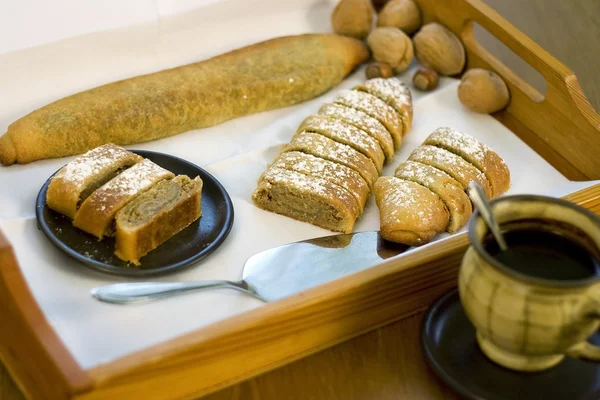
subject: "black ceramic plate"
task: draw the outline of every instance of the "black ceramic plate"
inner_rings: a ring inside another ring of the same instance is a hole
[[[520,373],[506,369],[492,362],[480,351],[475,338],[475,330],[463,310],[456,288],[442,297],[428,309],[423,325],[421,339],[425,357],[429,365],[435,372],[441,378],[460,395],[467,399],[488,400],[527,399],[595,400],[600,399],[600,364],[570,358],[566,358],[557,366],[546,371],[531,373]],[[600,334],[596,333],[589,342],[600,345]]]
[[[176,271],[189,266],[210,254],[222,243],[229,234],[234,218],[234,211],[230,197],[222,185],[211,175],[200,167],[179,158],[165,154],[149,151],[131,150],[176,174],[185,174],[192,178],[199,176],[203,181],[202,197],[201,202],[202,216],[189,226],[140,259],[142,266],[132,267],[114,255],[115,242],[112,237],[99,241],[94,237],[72,226],[70,219],[50,209],[45,200],[50,179],[44,184],[39,193],[36,204],[36,215],[39,227],[54,245],[90,268],[115,275],[137,277],[163,274]]]

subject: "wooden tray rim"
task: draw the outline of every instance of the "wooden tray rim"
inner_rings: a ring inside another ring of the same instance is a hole
[[[51,326],[36,302],[17,263],[9,243],[0,230],[0,317],[11,324],[11,330],[0,330],[0,357],[24,393],[33,398],[100,398],[131,393],[143,385],[148,398],[153,398],[152,389],[167,382],[180,382],[182,386],[170,391],[174,394],[204,394],[289,362],[376,327],[419,311],[431,298],[421,298],[421,302],[410,300],[407,282],[421,278],[434,268],[439,277],[428,286],[433,296],[455,286],[456,266],[468,245],[466,233],[459,234],[433,245],[426,251],[411,253],[285,299],[226,319],[146,349],[89,369],[81,369]],[[566,114],[573,117],[571,134],[581,136],[585,140],[600,140],[600,118],[587,102],[572,72],[479,0],[449,0],[445,7],[433,7],[434,0],[417,0],[423,11],[425,21],[439,21],[461,36],[467,48],[469,67],[486,67],[494,70],[506,79],[515,101],[530,94],[529,88],[496,60],[477,47],[471,36],[471,21],[477,21],[530,64],[536,64],[549,85],[547,97],[527,110],[533,113],[548,113],[566,105]],[[524,139],[526,143],[572,179],[587,180],[600,178],[593,174],[593,159],[578,164],[555,147],[543,142],[535,127],[524,123],[516,106],[493,116]],[[294,326],[289,321],[291,317],[312,321],[313,325],[298,332],[298,350],[281,356],[275,355],[260,362],[242,364],[239,371],[224,376],[220,354],[223,350],[231,351],[232,358],[241,362],[253,350],[240,348],[243,344],[271,341],[275,350],[288,336],[293,336]],[[600,214],[600,184],[565,197]],[[347,314],[321,316],[314,312],[323,304],[333,305]],[[192,376],[202,370],[208,383],[182,382],[181,376]],[[371,310],[363,323],[349,324],[352,316],[364,310]],[[280,321],[281,331],[270,335],[267,329],[270,321]],[[374,288],[382,289],[405,287],[408,293],[374,292]],[[308,329],[324,335],[318,340],[307,338]],[[173,380],[177,373],[173,370],[183,367],[179,381]],[[379,304],[389,308],[383,311],[372,308]],[[406,305],[400,310],[388,310],[400,304]],[[326,332],[318,322],[328,329],[335,328],[337,332]],[[211,376],[211,361],[217,366]],[[455,16],[444,15],[450,10],[455,11]]]

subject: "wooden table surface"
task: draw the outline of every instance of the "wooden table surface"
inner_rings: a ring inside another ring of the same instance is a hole
[[[305,400],[322,399],[334,400],[341,399],[455,399],[454,395],[420,362],[410,362],[421,358],[418,336],[423,315],[417,315],[373,331],[273,371],[205,397],[206,400],[267,399]],[[600,56],[600,0],[579,0],[574,2],[561,0],[484,0],[518,28],[567,65],[576,73],[584,92],[596,110],[600,110],[600,79],[597,75]],[[522,77],[536,87],[536,75],[516,61],[513,56],[495,43],[482,38],[483,44]],[[20,400],[24,397],[0,363],[0,400]],[[428,380],[428,386],[411,384]]]

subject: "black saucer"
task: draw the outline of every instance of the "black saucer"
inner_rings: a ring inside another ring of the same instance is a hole
[[[600,364],[570,358],[566,358],[557,366],[546,371],[534,373],[520,373],[506,369],[492,362],[480,350],[476,341],[474,328],[464,313],[456,288],[444,295],[431,306],[425,318],[422,329],[421,340],[426,360],[435,373],[463,398],[481,400],[533,399],[596,400],[600,399]],[[589,341],[595,344],[600,344],[600,334],[596,333]]]
[[[46,203],[46,193],[51,176],[39,191],[36,203],[36,215],[39,227],[52,243],[58,248],[90,268],[114,275],[136,277],[160,275],[180,270],[193,264],[213,252],[227,237],[233,224],[234,214],[232,201],[223,186],[211,175],[203,169],[182,159],[166,154],[149,151],[131,150],[133,152],[147,158],[177,175],[184,174],[192,178],[199,176],[203,181],[202,197],[201,202],[202,216],[189,226],[140,259],[142,266],[132,267],[114,255],[115,242],[113,237],[99,241],[91,235],[74,227],[70,219],[50,209]]]

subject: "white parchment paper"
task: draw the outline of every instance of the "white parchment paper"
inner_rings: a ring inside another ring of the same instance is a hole
[[[329,17],[335,1],[200,0],[183,2],[163,0],[154,2],[137,0],[134,7],[127,1],[132,22],[143,22],[130,27],[110,18],[81,37],[79,25],[48,35],[64,40],[35,47],[30,45],[43,43],[44,30],[36,38],[24,38],[19,51],[1,42],[8,51],[0,55],[0,133],[15,119],[55,99],[111,81],[200,60],[240,46],[281,35],[329,31]],[[236,292],[225,290],[199,292],[147,304],[119,306],[100,303],[89,297],[89,290],[96,286],[125,280],[90,271],[54,248],[37,228],[34,216],[34,203],[39,189],[51,174],[74,157],[0,168],[0,226],[12,244],[28,284],[46,316],[82,368],[89,368],[260,306],[260,302]],[[237,119],[217,126],[129,147],[170,153],[204,167],[222,182],[232,198],[235,210],[235,222],[229,237],[217,251],[191,269],[154,280],[167,281],[214,279],[240,279],[245,260],[257,252],[290,242],[332,234],[328,231],[253,207],[250,197],[259,175],[274,158],[282,144],[288,142],[301,120],[335,97],[340,90],[350,88],[364,79],[364,71],[360,68],[337,87],[318,98],[296,106]],[[506,161],[512,173],[512,186],[508,194],[529,193],[560,196],[588,186],[593,182],[570,182],[512,133],[490,116],[472,113],[461,107],[456,95],[457,80],[443,79],[439,90],[426,95],[414,91],[414,124],[394,162],[386,167],[384,174],[391,175],[395,167],[438,126],[449,126],[473,135],[496,150]],[[356,227],[356,231],[379,229],[378,211],[372,197]],[[400,77],[408,84],[412,75],[410,70]]]

